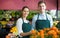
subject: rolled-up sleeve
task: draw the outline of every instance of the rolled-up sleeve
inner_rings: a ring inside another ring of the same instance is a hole
[[[22,23],[22,19],[18,19],[16,23],[16,26],[18,30],[18,34],[21,38],[22,36],[21,37],[20,33],[23,33],[22,27],[23,21]]]
[[[49,21],[50,19],[50,27],[54,26],[53,25],[53,20],[51,16],[50,17]]]
[[[48,18],[48,19],[50,22],[50,29],[53,25],[53,20],[52,16],[47,14]]]
[[[32,29],[36,29],[35,27],[36,19],[37,21],[37,16],[34,16],[32,20]]]

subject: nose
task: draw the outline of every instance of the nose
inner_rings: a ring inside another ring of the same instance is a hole
[[[44,6],[41,6],[42,9]]]
[[[27,13],[26,11],[25,14]]]

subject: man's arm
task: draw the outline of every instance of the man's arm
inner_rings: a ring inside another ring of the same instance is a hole
[[[37,18],[37,16],[34,16],[32,20],[32,29],[35,29],[35,25]]]

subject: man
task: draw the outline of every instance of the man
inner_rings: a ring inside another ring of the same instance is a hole
[[[33,17],[32,22],[33,28],[34,28],[39,31],[40,30],[45,28],[49,28],[52,27],[53,23],[52,17],[46,13],[46,3],[42,1],[39,1],[38,3],[38,7],[39,13]]]

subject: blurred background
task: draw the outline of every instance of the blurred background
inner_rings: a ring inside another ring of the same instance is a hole
[[[22,7],[24,6],[28,6],[30,9],[30,13],[28,17],[26,18],[31,22],[32,21],[32,17],[36,14],[37,14],[38,11],[37,6],[38,2],[42,0],[40,0],[0,0],[0,28],[7,29],[7,28],[8,27],[9,27],[9,31],[8,30],[7,30],[8,32],[10,31],[13,32],[18,31],[16,29],[14,30],[13,28],[13,31],[11,31],[11,27],[12,29],[13,27],[16,28],[15,25],[16,27],[16,21],[20,16]],[[60,0],[43,0],[44,1],[45,1],[47,6],[46,13],[50,14],[53,18],[54,22],[54,24],[53,22],[54,26],[58,26],[56,27],[60,28],[60,26],[57,25],[60,25]],[[6,25],[11,24],[11,26],[8,26]],[[17,34],[17,33],[16,32],[16,34]]]

